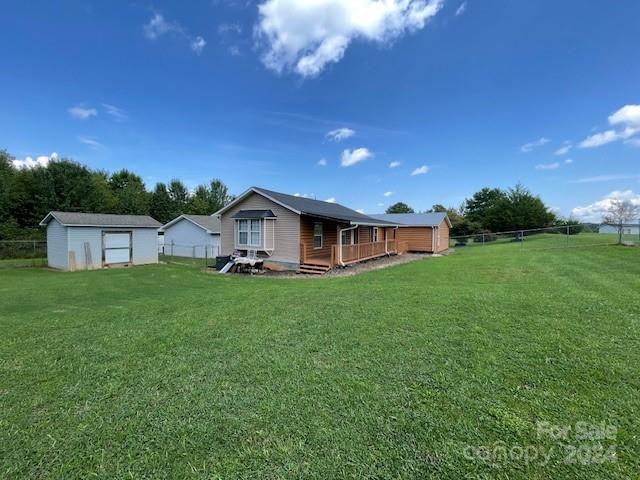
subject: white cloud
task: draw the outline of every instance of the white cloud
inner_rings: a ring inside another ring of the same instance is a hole
[[[611,129],[601,132],[596,133],[588,137],[579,144],[579,148],[594,148],[621,140],[627,140],[639,133],[640,133],[640,105],[626,105],[615,112],[608,117],[609,124],[614,127],[619,126],[620,130]]]
[[[626,138],[625,135],[627,135],[631,132],[623,133],[625,132],[618,132],[614,130],[608,130],[606,131],[597,133],[592,135],[588,137],[579,144],[579,148],[594,148]]]
[[[81,142],[89,146],[94,149],[103,147],[103,143],[102,145],[95,137],[87,136],[79,136],[78,139]]]
[[[399,167],[402,163],[399,161],[393,161],[389,163],[389,168],[395,168]]]
[[[373,154],[366,148],[358,148],[353,150],[346,149],[342,152],[341,159],[341,166],[346,167],[352,166],[365,160],[373,156]]]
[[[345,127],[343,128],[336,129],[327,133],[326,136],[329,140],[336,141],[338,142],[351,137],[355,135],[355,131],[351,129]]]
[[[31,169],[39,166],[46,167],[50,162],[58,159],[58,155],[55,151],[48,156],[39,156],[34,160],[32,157],[28,156],[23,159],[16,159],[12,160],[12,164],[15,168],[20,169]]]
[[[626,105],[608,117],[609,125],[622,125],[626,127],[633,127],[640,128],[640,105]]]
[[[633,205],[640,206],[640,194],[637,194],[630,190],[624,191],[613,191],[599,200],[589,205],[583,207],[579,206],[572,210],[572,216],[581,220],[584,221],[600,222],[607,211],[611,206],[614,200],[623,200],[631,202]]]
[[[640,138],[633,138],[625,141],[625,143],[636,147],[640,147]]]
[[[128,116],[124,110],[115,106],[109,104],[103,103],[102,105],[108,115],[112,116],[116,121],[123,121],[127,120]]]
[[[206,41],[200,36],[196,36],[195,38],[191,40],[190,46],[192,50],[193,51],[198,55],[200,55],[206,45]]]
[[[565,160],[564,163],[567,164],[571,164],[573,163],[573,159],[569,158]]]
[[[331,197],[325,200],[328,203],[336,203],[336,199],[333,197]]]
[[[232,56],[241,56],[242,53],[240,49],[237,45],[232,45],[227,48],[228,53]]]
[[[68,109],[68,112],[72,118],[83,120],[89,119],[91,117],[99,115],[95,108],[88,108],[82,105],[78,105]]]
[[[429,172],[430,170],[431,169],[427,166],[423,166],[425,165],[422,166],[417,168],[412,171],[411,174],[413,176],[425,174]]]
[[[181,26],[175,22],[168,22],[161,13],[155,13],[149,21],[148,23],[143,26],[143,30],[146,37],[151,40],[154,40],[163,35],[170,32],[182,32]]]
[[[148,23],[143,26],[144,35],[148,39],[153,41],[166,34],[173,33],[182,38],[188,40],[191,50],[198,55],[200,55],[206,45],[206,42],[202,36],[192,36],[177,22],[167,21],[161,13],[155,13],[151,18]]]
[[[525,144],[520,147],[521,152],[526,153],[530,152],[536,148],[540,147],[550,142],[550,139],[543,137],[539,139],[531,142],[529,142]]]
[[[304,194],[298,193],[294,193],[294,196],[298,197],[307,198],[314,198],[315,200],[315,194],[310,194],[302,193]]]
[[[323,166],[321,167],[327,166],[327,162],[326,159],[322,158],[317,162],[317,166]]]
[[[242,33],[242,29],[240,25],[237,23],[223,23],[218,26],[217,30],[219,35],[234,34],[238,34]]]
[[[365,214],[365,213],[364,209],[356,209],[356,212],[363,214]]]
[[[378,203],[377,206],[379,207],[383,207],[384,205],[384,203]]]
[[[455,15],[458,16],[459,16],[465,13],[467,7],[467,3],[465,0],[458,8],[456,11]]]
[[[383,194],[386,197],[388,197],[392,195],[394,193],[390,191],[388,191]]]
[[[565,155],[574,147],[571,143],[567,141],[568,142],[564,142],[564,144],[554,152],[554,154],[560,156]]]
[[[552,170],[556,169],[560,167],[560,163],[556,162],[552,163],[544,164],[539,164],[535,166],[535,169],[540,170]]]
[[[572,182],[573,183],[594,183],[616,181],[627,180],[640,179],[640,175],[634,174],[607,174],[609,175],[604,175],[588,177],[581,178]]]
[[[304,77],[311,77],[319,74],[328,64],[340,61],[349,45],[355,38],[388,44],[406,32],[412,32],[423,28],[427,21],[436,15],[444,0],[312,0],[265,0],[258,6],[260,19],[255,28],[256,39],[264,48],[262,60],[266,67],[278,73],[292,71]]]

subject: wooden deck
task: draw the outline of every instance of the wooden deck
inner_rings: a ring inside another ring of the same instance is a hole
[[[299,271],[307,273],[313,273],[307,270],[313,270],[315,274],[321,269],[325,271],[340,265],[346,265],[377,258],[392,254],[397,254],[406,252],[409,248],[407,242],[401,242],[394,240],[386,240],[388,241],[360,243],[351,245],[343,245],[340,253],[340,245],[331,245],[331,255],[322,254],[313,252],[309,245],[305,244],[300,245],[301,258],[300,261],[301,266]]]

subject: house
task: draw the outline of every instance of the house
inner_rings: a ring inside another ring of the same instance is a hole
[[[208,215],[181,215],[161,227],[160,232],[164,233],[163,243],[164,247],[164,254],[167,255],[196,258],[212,258],[220,254],[220,239],[221,231],[219,217]]]
[[[258,257],[263,258],[265,267],[273,269],[296,270],[305,273],[323,273],[332,268],[394,253],[401,253],[406,245],[396,239],[396,223],[373,218],[338,204],[290,195],[255,187],[251,187],[215,214],[220,217],[222,234],[221,241],[222,255],[232,255],[236,250],[244,254],[254,249]]]
[[[623,235],[639,235],[640,226],[637,222],[636,224],[623,224],[622,231]],[[618,234],[618,227],[619,226],[615,225],[604,224],[599,227],[599,234]]]
[[[408,251],[435,253],[439,253],[449,248],[449,235],[451,224],[450,220],[445,212],[435,212],[433,213],[380,214],[370,216],[377,219],[387,221],[398,224],[397,240],[403,242],[408,242]]]
[[[133,265],[158,263],[158,229],[162,225],[150,216],[100,214],[52,211],[39,223],[47,229],[47,248],[48,266],[63,270],[94,269],[117,265]]]

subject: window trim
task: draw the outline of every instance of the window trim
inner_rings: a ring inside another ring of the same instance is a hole
[[[371,236],[371,240],[373,243],[377,243],[379,240],[379,232],[378,227],[374,226],[372,228]]]
[[[263,244],[263,228],[262,219],[256,218],[247,218],[245,219],[237,219],[235,228],[236,234],[236,247],[243,247],[243,249],[250,248],[260,248]],[[254,234],[258,234],[258,243],[252,243],[252,238]],[[246,243],[241,242],[241,233],[246,233]],[[257,229],[253,229],[254,222],[258,223]],[[241,225],[245,225],[245,229],[241,229]]]
[[[324,244],[323,237],[324,232],[323,223],[321,222],[314,222],[313,227],[313,246],[314,250],[318,250],[323,248]],[[320,242],[320,246],[316,246],[316,238],[318,238],[319,236]],[[316,232],[316,227],[320,226],[320,232],[318,235]]]

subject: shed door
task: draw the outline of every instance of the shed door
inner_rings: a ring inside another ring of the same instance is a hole
[[[131,262],[131,232],[104,232],[104,264],[127,263]]]

